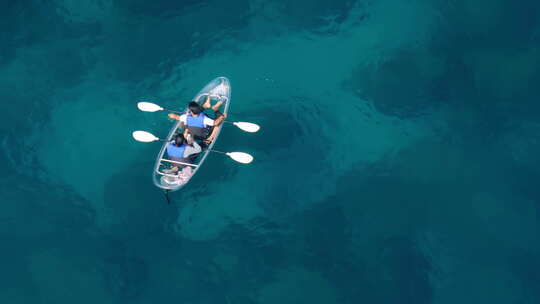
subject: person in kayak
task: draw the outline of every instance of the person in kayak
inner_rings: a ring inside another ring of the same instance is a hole
[[[168,159],[179,162],[187,163],[191,163],[191,157],[201,152],[201,148],[199,144],[195,141],[191,140],[186,140],[183,134],[176,134],[173,140],[167,144],[167,151]],[[174,163],[170,171],[166,173],[174,173],[179,171],[179,167],[184,167],[184,165]]]
[[[219,107],[223,103],[220,101],[213,106],[210,105],[210,97],[208,95],[202,108],[196,101],[190,102],[188,106],[189,110],[187,114],[179,115],[172,113],[168,114],[169,118],[181,121],[185,127],[184,136],[187,136],[188,131],[192,135],[197,139],[202,139],[206,145],[207,144],[211,143],[214,139],[218,131],[226,116],[219,111]],[[208,117],[203,111],[206,108],[211,108],[214,110],[216,118],[215,120]]]

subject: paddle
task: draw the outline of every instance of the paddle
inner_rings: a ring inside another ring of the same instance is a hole
[[[183,114],[184,113],[164,108],[156,104],[155,104],[148,102],[140,102],[136,105],[141,111],[150,112],[155,112],[164,110],[167,111],[179,114]],[[253,133],[258,132],[260,128],[261,127],[256,124],[248,122],[236,122],[224,121],[224,122],[232,124],[236,126],[240,129],[246,132]]]
[[[209,151],[227,155],[232,159],[240,163],[247,164],[251,163],[253,161],[253,157],[249,154],[242,152],[225,152],[214,150],[209,150]],[[133,131],[132,135],[134,139],[141,142],[167,141],[157,137],[150,133],[145,131]]]
[[[139,109],[139,110],[147,112],[155,112],[164,110],[170,112],[176,113],[179,114],[183,114],[183,112],[176,111],[164,108],[156,104],[155,104],[148,102],[139,102],[138,101],[137,106]]]
[[[158,138],[152,134],[148,132],[144,131],[135,131],[133,132],[132,133],[132,137],[136,140],[140,142],[146,142],[161,141],[165,141],[165,140]]]
[[[260,128],[260,126],[256,124],[248,122],[236,122],[224,121],[224,122],[232,124],[236,126],[240,129],[247,132],[252,133],[253,133],[257,132]]]
[[[225,152],[214,150],[210,150],[208,151],[215,152],[220,154],[224,154],[228,156],[232,159],[240,163],[247,164],[251,163],[253,160],[253,156],[250,155],[250,154],[242,152]]]

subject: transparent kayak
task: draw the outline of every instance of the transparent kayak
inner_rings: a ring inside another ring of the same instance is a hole
[[[156,186],[162,189],[170,191],[177,191],[187,184],[191,178],[195,175],[206,159],[210,151],[218,139],[222,128],[220,128],[213,141],[198,154],[195,160],[191,163],[186,163],[169,160],[166,154],[166,147],[176,133],[180,133],[184,131],[181,126],[181,122],[177,121],[171,129],[156,159],[153,171],[153,181]],[[218,77],[210,82],[199,91],[192,100],[197,102],[202,105],[209,94],[212,99],[212,105],[218,100],[224,101],[219,111],[227,115],[230,102],[231,92],[230,81],[224,77]],[[175,165],[184,166],[178,174],[169,173],[168,168]],[[185,113],[187,113],[187,102],[185,102]]]

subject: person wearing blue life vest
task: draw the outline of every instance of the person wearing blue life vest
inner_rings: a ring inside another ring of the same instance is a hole
[[[218,110],[222,102],[220,101],[213,106],[210,106],[210,96],[208,96],[202,108],[197,102],[193,101],[189,103],[188,108],[189,109],[187,114],[179,115],[172,113],[168,114],[169,118],[181,121],[185,127],[184,136],[187,136],[188,133],[192,134],[196,139],[202,139],[207,144],[211,143],[214,139],[221,125],[226,117],[227,116],[223,114]],[[215,111],[216,118],[215,120],[208,117],[203,111],[206,108],[211,108]]]
[[[187,163],[191,163],[191,157],[196,154],[200,153],[202,149],[197,142],[190,140],[186,140],[183,134],[176,134],[173,140],[169,142],[166,148],[168,159],[179,162]],[[179,167],[184,167],[180,164],[173,164],[172,168],[171,173],[177,172]]]

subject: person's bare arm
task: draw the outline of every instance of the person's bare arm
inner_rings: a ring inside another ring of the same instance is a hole
[[[215,119],[214,124],[215,127],[218,127],[222,124],[226,117],[226,114],[224,114],[219,117]]]
[[[207,143],[208,143],[212,142],[217,134],[217,133],[221,127],[221,125],[225,119],[227,115],[225,114],[219,117],[214,120],[214,127],[211,134],[208,137],[205,141]]]
[[[205,139],[204,142],[208,144],[212,142],[215,138],[215,137],[221,126],[215,126],[212,131],[212,132],[209,137]]]
[[[170,119],[179,120],[180,120],[180,115],[172,113],[169,113],[168,116]]]
[[[176,120],[180,120],[180,117],[182,116],[173,113],[169,113],[168,116],[171,119]],[[186,127],[184,122],[181,122],[180,128],[182,129],[186,129]],[[184,133],[184,137],[186,135],[185,131]]]

